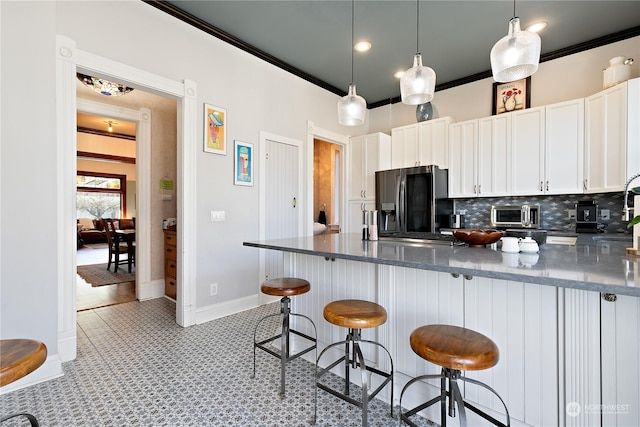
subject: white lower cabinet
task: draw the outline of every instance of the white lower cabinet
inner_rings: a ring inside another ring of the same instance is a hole
[[[325,304],[338,299],[353,298],[377,302],[387,310],[388,318],[385,324],[377,328],[363,330],[363,338],[380,342],[391,352],[395,368],[394,403],[398,404],[401,390],[411,378],[426,374],[439,374],[440,368],[418,357],[409,346],[409,335],[418,326],[440,323],[461,326],[480,332],[493,340],[499,348],[500,360],[494,367],[480,371],[469,371],[462,374],[489,385],[502,397],[508,408],[513,426],[640,426],[640,298],[618,295],[615,302],[607,301],[597,292],[478,277],[466,277],[439,272],[290,253],[284,253],[284,271],[286,275],[308,279],[311,283],[311,292],[292,298],[293,312],[308,315],[317,325],[319,352],[329,344],[344,339],[347,331],[329,324],[322,316]],[[504,409],[498,399],[487,390],[472,384],[461,384],[465,397],[502,421]],[[439,380],[416,384],[403,399],[403,407],[412,407],[438,395]],[[385,258],[406,259],[415,248],[378,245],[373,242],[362,242],[362,252],[375,257],[378,250],[399,251],[404,253],[385,253]],[[364,352],[369,363],[388,369],[388,361],[378,350]],[[491,424],[467,410],[468,425],[482,426]],[[437,422],[441,419],[437,405],[420,413]],[[313,332],[307,323],[295,320],[294,325],[307,333]],[[378,396],[388,402],[391,396],[388,389]],[[422,257],[429,257],[428,249],[420,247]],[[359,376],[354,374],[351,379],[357,384]],[[459,420],[448,419],[456,426]]]
[[[560,424],[566,426],[618,426],[623,427],[640,425],[640,363],[638,357],[640,353],[640,298],[571,289],[561,289],[559,309],[560,315],[560,363],[559,377],[561,381],[559,389],[565,392],[560,396]]]
[[[605,298],[601,298],[601,344],[602,400],[602,426],[640,426],[640,298],[629,296],[617,295],[614,300],[610,295]]]
[[[379,271],[381,300],[390,300],[387,307],[390,317],[385,327],[390,328],[388,345],[392,352],[397,375],[396,396],[410,378],[425,374],[438,374],[441,368],[426,361],[414,354],[409,345],[409,336],[414,329],[423,325],[440,323],[461,326],[483,333],[495,342],[500,352],[500,362],[491,369],[463,374],[483,382],[496,390],[504,400],[510,413],[512,425],[532,425],[539,426],[558,425],[558,381],[557,288],[523,283],[474,277],[469,279],[447,273],[382,266]],[[504,420],[504,409],[498,399],[486,389],[473,385],[462,385],[466,399],[476,403],[500,420]],[[410,407],[437,395],[440,384],[434,379],[403,398],[403,406]],[[468,425],[492,425],[467,410]],[[435,405],[422,414],[436,422],[440,419],[439,406]]]
[[[522,423],[537,426],[557,426],[558,394],[557,287],[502,280],[474,277],[464,282],[464,326],[487,336],[495,342],[500,352],[500,360],[494,367],[480,371],[467,371],[465,375],[489,385],[500,395],[507,405],[512,423]],[[504,414],[504,407],[494,395],[481,387],[470,385],[465,387],[465,398],[500,414]],[[478,419],[471,425],[485,425],[484,420]]]

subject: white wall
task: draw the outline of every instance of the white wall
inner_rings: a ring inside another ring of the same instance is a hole
[[[631,77],[640,77],[640,36],[600,47],[540,64],[538,71],[531,78],[531,107],[535,107],[588,96],[602,90],[603,78],[602,70],[609,66],[609,59],[616,56],[632,57],[636,60],[632,66]],[[462,86],[436,92],[432,101],[435,118],[450,116],[456,121],[463,121],[492,115],[492,100],[493,78],[488,78]],[[416,123],[415,106],[408,106],[397,102],[391,106],[387,105],[371,110],[368,119],[369,132],[382,132],[390,134],[391,128],[413,123]],[[544,45],[544,34],[541,39]]]
[[[2,338],[29,338],[41,340],[47,345],[50,354],[57,354],[57,298],[58,280],[55,224],[57,220],[56,203],[57,194],[56,175],[55,30],[55,3],[15,2],[0,2],[1,82],[1,167],[0,190],[1,197],[0,240],[0,334]]]

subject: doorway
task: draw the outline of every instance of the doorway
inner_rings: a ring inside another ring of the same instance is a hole
[[[343,154],[341,145],[314,138],[313,189],[314,234],[326,234],[339,232],[341,221],[340,213],[342,209],[342,196],[341,192],[342,182],[342,172]]]
[[[58,295],[58,352],[62,363],[75,359],[77,350],[77,322],[75,292],[77,231],[75,203],[76,112],[80,110],[81,100],[76,97],[76,72],[81,71],[122,83],[135,82],[136,87],[175,100],[178,106],[177,127],[178,174],[176,178],[176,190],[182,194],[177,206],[178,230],[177,251],[178,255],[178,293],[176,305],[176,323],[182,326],[189,326],[196,323],[195,261],[195,194],[189,189],[196,188],[195,155],[189,144],[197,139],[198,127],[197,86],[192,80],[176,81],[77,49],[75,40],[59,34],[56,38],[56,67],[57,131],[56,138],[58,150],[57,160],[58,180],[61,190],[61,196],[57,202],[57,235],[59,266],[57,277]],[[138,294],[140,299],[156,296],[142,295],[142,291],[155,289],[150,282],[149,266],[151,194],[150,162],[142,162],[151,156],[150,144],[140,143],[144,138],[151,139],[150,125],[151,111],[141,107],[132,121],[138,120],[138,150],[149,150],[145,153],[137,152],[138,166],[137,216],[142,224],[136,227]],[[141,290],[139,282],[145,279],[151,286]],[[120,110],[108,115],[117,117]]]
[[[135,230],[136,203],[136,123],[105,116],[77,113],[77,175],[76,204],[78,231],[78,241],[76,260],[78,275],[76,283],[77,312],[136,300],[135,262],[132,262],[132,272],[124,266],[116,271],[115,263],[110,262],[109,244],[102,219],[109,218],[115,220],[114,224],[123,229]],[[121,258],[128,262],[128,256],[124,253]],[[78,96],[83,96],[79,87]]]

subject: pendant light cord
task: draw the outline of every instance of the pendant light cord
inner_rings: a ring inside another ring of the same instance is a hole
[[[419,53],[419,0],[416,0],[416,52]]]
[[[516,16],[516,0],[514,0],[513,5],[513,18],[517,17]]]
[[[353,84],[354,80],[354,20],[355,0],[352,0],[351,32],[351,44],[350,48],[351,52],[351,84]]]

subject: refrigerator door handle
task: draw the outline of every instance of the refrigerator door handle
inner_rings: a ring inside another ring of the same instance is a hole
[[[403,175],[397,175],[397,192],[399,200],[397,202],[397,217],[398,227],[397,231],[404,231],[403,224],[405,212],[405,183]]]

